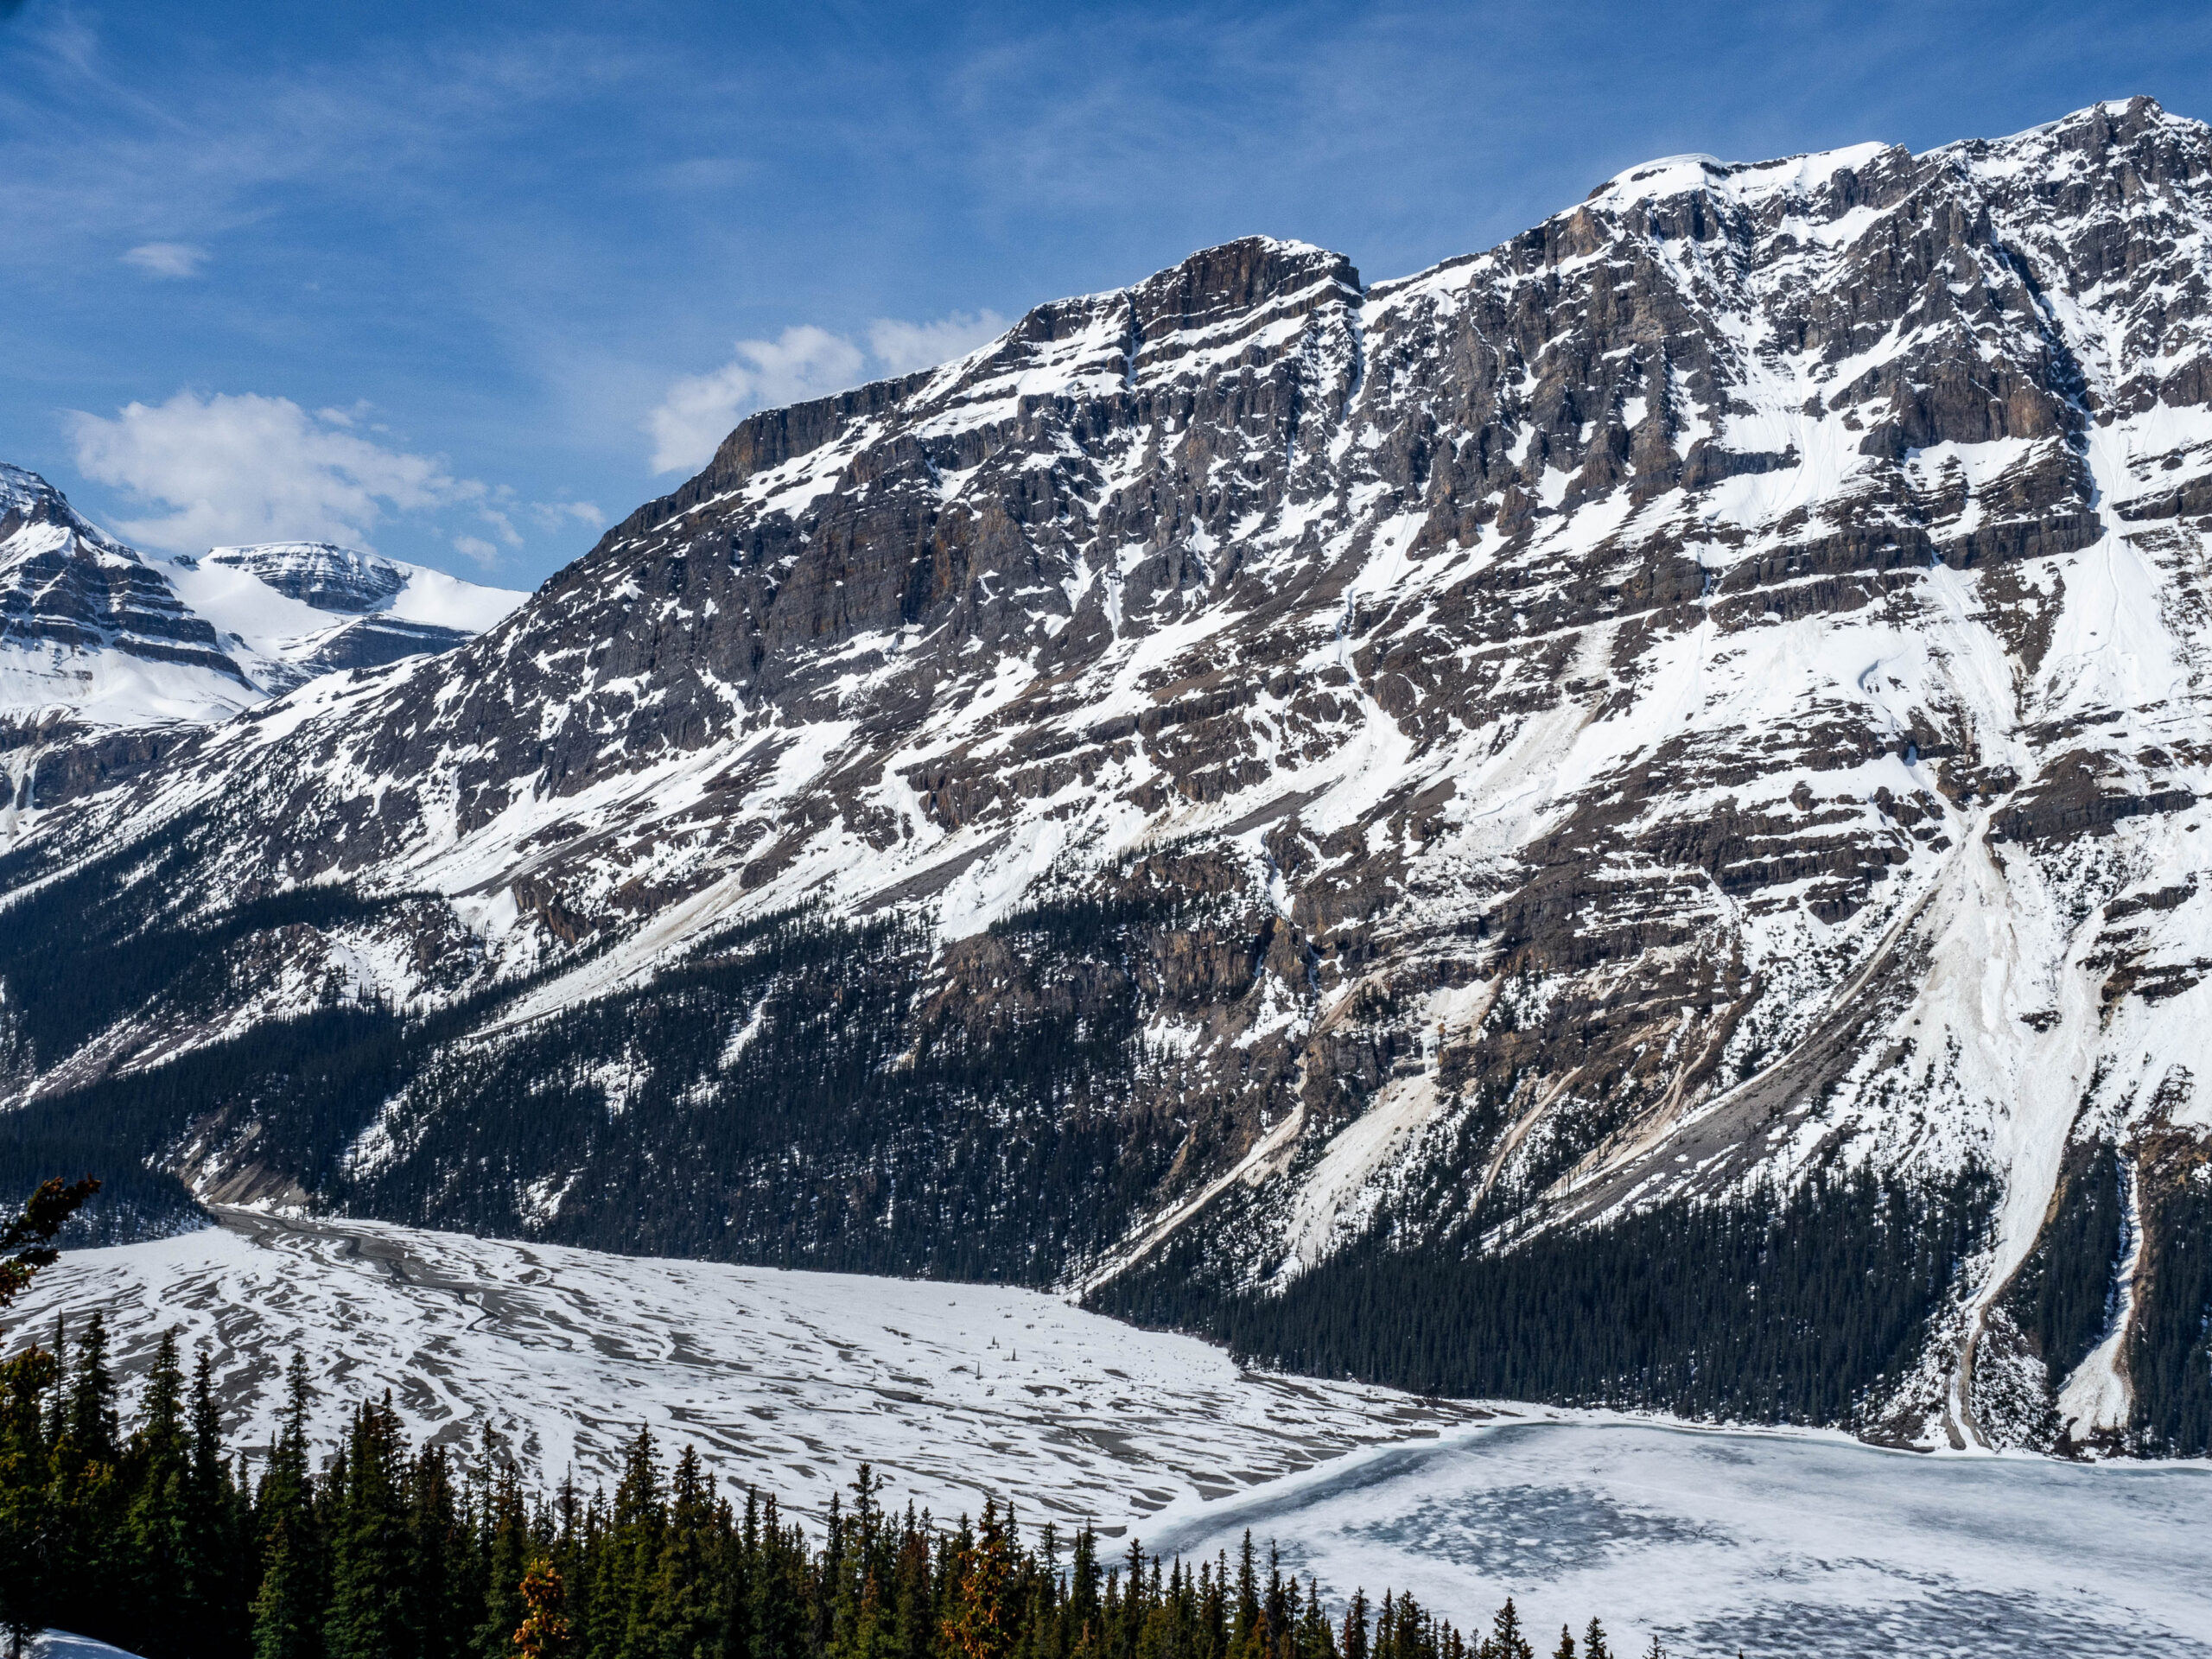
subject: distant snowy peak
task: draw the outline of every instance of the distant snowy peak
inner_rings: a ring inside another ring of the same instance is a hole
[[[229,712],[256,696],[238,664],[224,652],[214,627],[185,605],[158,569],[79,516],[59,491],[36,474],[0,463],[0,720],[11,724],[48,722],[63,713],[106,723],[143,723],[203,717],[203,710]]]
[[[198,558],[149,559],[90,523],[42,476],[0,462],[0,839],[26,810],[99,789],[153,764],[188,735],[326,673],[370,667],[451,649],[511,613],[527,595],[467,582],[436,571],[320,542],[218,548]]]
[[[287,542],[211,549],[204,562],[247,572],[283,595],[323,611],[360,614],[383,609],[407,586],[408,573],[398,565],[377,556],[330,543]]]
[[[204,556],[178,557],[168,564],[171,582],[198,613],[212,621],[265,691],[281,692],[324,673],[381,665],[409,657],[447,651],[502,620],[524,602],[528,594],[468,582],[442,573],[326,542],[289,542],[214,548]]]

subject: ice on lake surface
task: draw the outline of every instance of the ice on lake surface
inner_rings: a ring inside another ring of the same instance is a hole
[[[1353,1459],[1155,1526],[1146,1546],[1188,1556],[1235,1550],[1243,1530],[1280,1541],[1285,1569],[1314,1575],[1333,1596],[1402,1586],[1464,1628],[1510,1594],[1538,1632],[1598,1615],[1614,1634],[1616,1650],[1639,1652],[1656,1631],[1675,1654],[1818,1655],[2212,1655],[2212,1470],[2201,1464],[2070,1465],[2024,1457],[1925,1457],[1827,1439],[1563,1421],[1510,1424]]]

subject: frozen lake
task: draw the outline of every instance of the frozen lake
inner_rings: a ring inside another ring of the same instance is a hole
[[[2203,1464],[2072,1465],[2024,1458],[1937,1458],[1875,1449],[1838,1439],[1707,1432],[1637,1423],[1512,1423],[1353,1459],[1193,1513],[1178,1506],[1150,1528],[1146,1545],[1188,1555],[1235,1548],[1242,1531],[1284,1539],[1284,1560],[1338,1596],[1397,1585],[1465,1628],[1512,1594],[1548,1651],[1560,1622],[1603,1618],[1619,1653],[1640,1653],[1655,1631],[1679,1655],[2005,1655],[2212,1656],[2212,1475]]]

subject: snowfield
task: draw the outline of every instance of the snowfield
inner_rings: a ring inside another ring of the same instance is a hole
[[[164,1330],[215,1354],[232,1438],[263,1444],[274,1433],[291,1354],[307,1355],[317,1391],[315,1438],[334,1444],[351,1402],[389,1389],[412,1434],[476,1445],[485,1424],[550,1482],[572,1465],[584,1484],[613,1475],[619,1444],[645,1422],[672,1448],[689,1440],[724,1478],[759,1484],[811,1515],[867,1461],[888,1481],[888,1497],[949,1518],[1010,1494],[1034,1520],[1094,1521],[1116,1534],[1171,1503],[1224,1497],[1359,1448],[1462,1427],[1484,1413],[1378,1389],[1243,1372],[1219,1351],[1193,1339],[1138,1331],[1028,1290],[644,1259],[352,1221],[305,1223],[225,1211],[223,1225],[151,1243],[70,1253],[17,1304],[6,1331],[10,1345],[49,1338],[54,1317],[106,1311],[119,1370],[143,1371]]]
[[[640,1259],[355,1222],[302,1222],[226,1211],[223,1226],[151,1244],[72,1253],[38,1282],[7,1333],[18,1344],[65,1311],[107,1310],[122,1371],[142,1370],[162,1330],[215,1345],[234,1436],[271,1433],[289,1355],[305,1351],[315,1371],[318,1437],[328,1443],[349,1400],[387,1389],[415,1432],[473,1442],[485,1423],[552,1475],[572,1465],[587,1484],[608,1476],[616,1443],[642,1421],[672,1445],[695,1442],[722,1478],[766,1485],[810,1516],[865,1459],[887,1477],[891,1495],[946,1518],[1010,1493],[1031,1522],[1084,1520],[1185,1557],[1234,1548],[1247,1527],[1335,1597],[1398,1586],[1465,1625],[1513,1594],[1538,1630],[1598,1612],[1626,1653],[1659,1635],[1676,1654],[1862,1656],[1880,1653],[2212,1656],[2212,1600],[2201,1542],[2212,1522],[2212,1469],[2201,1463],[2071,1465],[2021,1454],[1920,1455],[1868,1448],[1834,1433],[1730,1432],[1537,1408],[1426,1402],[1384,1390],[1245,1372],[1204,1343],[1131,1329],[1031,1291]]]

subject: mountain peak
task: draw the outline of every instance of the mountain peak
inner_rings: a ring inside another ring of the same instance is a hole
[[[203,559],[208,564],[245,571],[283,594],[324,611],[359,614],[385,608],[407,585],[408,571],[387,558],[325,542],[282,542],[212,548]]]

